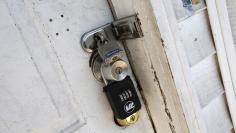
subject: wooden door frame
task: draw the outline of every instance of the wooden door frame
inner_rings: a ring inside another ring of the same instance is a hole
[[[185,54],[183,50],[183,46],[179,38],[176,34],[178,21],[177,21],[174,10],[172,5],[171,0],[150,0],[151,7],[154,13],[155,21],[158,27],[157,30],[160,30],[161,37],[163,46],[168,59],[169,64],[173,77],[175,84],[183,109],[190,133],[208,132],[204,124],[204,120],[201,116],[199,108],[199,104],[195,93],[192,88],[191,81],[189,76],[190,70],[188,66],[187,61]],[[236,101],[235,97],[236,87],[236,61],[235,49],[233,45],[233,40],[231,31],[229,21],[225,0],[206,0],[207,8],[208,13],[214,41],[215,43],[217,55],[219,62],[222,77],[224,86],[229,109],[234,127],[236,130]],[[128,3],[130,2],[126,1],[127,5],[123,4],[124,7],[119,7],[115,0],[107,0],[110,4],[113,15],[115,19],[120,17],[117,17],[117,12],[118,12],[118,16],[124,12],[133,13],[135,10],[127,8],[132,8]],[[147,48],[146,51],[149,55],[148,58],[152,61],[151,57],[157,54],[153,53]],[[157,111],[150,109],[151,114]],[[152,45],[152,47],[157,47],[152,44],[148,43],[146,45]],[[141,86],[143,87],[144,82],[140,82]],[[146,101],[150,104],[153,101]],[[130,57],[138,56],[134,54]],[[134,70],[136,70],[135,66],[133,64]],[[126,10],[124,11],[118,11],[119,10]],[[132,62],[136,62],[133,59]],[[148,67],[143,69],[149,69]],[[141,79],[138,76],[137,79]],[[175,96],[170,94],[169,96]],[[154,125],[156,124],[154,119]],[[133,51],[128,48],[131,52]],[[128,46],[130,43],[128,41]],[[123,1],[119,1],[122,3]]]
[[[199,114],[195,111],[194,107],[198,106],[194,92],[191,91],[191,87],[188,75],[187,77],[188,70],[184,53],[179,47],[183,46],[179,40],[175,35],[177,21],[174,12],[171,1],[169,0],[151,0],[155,15],[157,23],[161,33],[162,38],[164,41],[165,46],[165,50],[167,55],[175,82],[181,101],[186,117],[190,132],[206,132],[206,130],[202,124],[202,119]],[[222,77],[224,86],[229,109],[234,127],[236,130],[236,100],[235,96],[236,88],[236,62],[235,47],[234,49],[232,34],[230,26],[228,14],[225,0],[206,0],[207,8],[208,13],[213,36],[216,48],[217,55],[219,62]]]
[[[192,133],[197,133],[206,132],[206,129],[204,125],[203,126],[204,121],[201,117],[199,113],[198,114],[200,106],[198,102],[197,96],[193,90],[191,84],[191,79],[188,74],[190,71],[187,60],[184,50],[183,45],[180,40],[178,36],[175,34],[178,22],[176,16],[175,17],[175,12],[172,6],[171,0],[150,0],[152,4],[153,9],[156,19],[156,21],[160,30],[162,39],[163,39],[165,51],[167,55],[172,73],[176,86],[181,102],[185,116],[186,120],[188,124],[189,131]]]
[[[187,133],[189,132],[180,101],[174,81],[172,76],[168,59],[167,59],[163,44],[159,29],[155,19],[155,15],[150,1],[144,0],[134,0],[136,1],[128,0],[108,0],[110,6],[115,19],[131,15],[131,14],[138,13],[141,20],[144,36],[143,38],[139,39],[125,41],[124,47],[126,48],[129,58],[130,62],[140,86],[142,90],[140,91],[145,102],[146,108],[149,113],[149,117],[152,121],[153,127],[155,132],[166,133]]]
[[[225,0],[206,0],[207,7],[213,36],[216,48],[218,58],[222,77],[223,82],[225,89],[226,96],[231,117],[234,127],[235,130],[236,128],[236,55],[235,50],[232,33],[229,19],[227,7],[226,2]]]

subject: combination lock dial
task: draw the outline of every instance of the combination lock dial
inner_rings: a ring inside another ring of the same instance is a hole
[[[134,123],[138,120],[139,115],[139,111],[141,108],[141,104],[139,99],[133,82],[136,81],[131,80],[130,76],[129,63],[124,50],[121,40],[133,39],[143,37],[143,34],[141,28],[141,24],[136,14],[107,24],[90,32],[86,33],[82,36],[81,43],[83,49],[87,52],[92,53],[90,59],[89,63],[93,73],[94,77],[99,81],[103,82],[105,85],[103,89],[107,97],[114,115],[116,123],[117,123],[121,126],[127,126]]]

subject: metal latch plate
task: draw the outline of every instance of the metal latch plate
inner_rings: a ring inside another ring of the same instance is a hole
[[[141,23],[136,13],[135,15],[134,15],[117,20],[111,23],[109,23],[105,25],[86,33],[83,35],[81,40],[82,48],[87,52],[93,52],[97,47],[96,40],[94,39],[94,35],[99,32],[100,33],[107,37],[109,40],[114,42],[118,40],[125,40],[130,39],[139,38],[143,37],[143,33],[141,27]]]

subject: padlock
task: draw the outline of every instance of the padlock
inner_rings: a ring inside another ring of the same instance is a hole
[[[129,69],[129,63],[126,56],[121,40],[133,39],[142,37],[143,35],[140,21],[137,16],[137,14],[124,18],[105,25],[101,27],[89,32],[84,34],[81,39],[81,43],[83,50],[92,54],[90,58],[89,65],[91,67],[94,77],[99,81],[103,82],[106,85],[103,89],[111,106],[114,115],[115,121],[118,125],[123,126],[127,126],[134,123],[138,120],[139,116],[139,111],[141,107],[141,104],[136,91],[133,81],[128,73]]]
[[[121,126],[127,126],[134,123],[138,120],[139,116],[139,111],[141,107],[140,101],[134,86],[133,82],[128,74],[127,69],[128,71],[128,66],[126,62],[122,60],[118,60],[109,65],[106,65],[102,60],[96,50],[91,56],[90,61],[90,66],[94,75],[97,80],[104,82],[105,86],[104,88],[104,92],[105,92],[112,109],[115,119],[116,123]],[[111,68],[108,67],[110,66]]]
[[[136,91],[133,83],[129,76],[126,76],[126,78],[120,81],[115,81],[107,84],[104,88],[104,92],[105,92],[112,109],[117,123],[122,126],[126,126],[135,123],[138,119],[139,115],[138,111],[140,110],[141,106],[141,104]]]
[[[133,82],[127,72],[128,66],[126,62],[122,60],[117,60],[111,64],[112,68],[113,69],[108,69],[104,62],[101,66],[101,72],[100,74],[106,86],[103,88],[106,95],[113,111],[116,123],[121,126],[127,126],[134,123],[138,120],[139,116],[139,111],[141,107],[140,101],[134,86]],[[110,78],[111,75],[113,75],[113,78]]]

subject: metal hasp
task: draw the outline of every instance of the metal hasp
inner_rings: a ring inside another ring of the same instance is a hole
[[[138,119],[141,106],[140,102],[133,83],[134,81],[131,80],[129,72],[130,72],[129,63],[127,58],[122,44],[122,40],[134,39],[143,37],[143,33],[141,28],[141,24],[137,14],[114,21],[96,29],[86,33],[82,36],[81,41],[82,48],[87,52],[92,53],[89,61],[89,65],[95,78],[99,81],[105,83],[104,89],[114,114],[115,120],[120,126],[127,126],[135,123]]]

